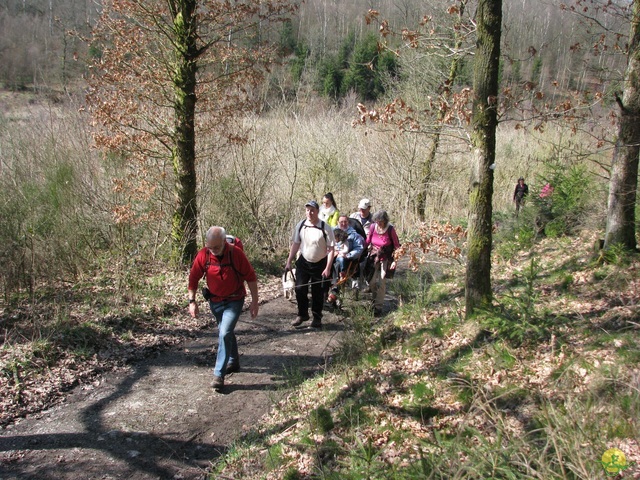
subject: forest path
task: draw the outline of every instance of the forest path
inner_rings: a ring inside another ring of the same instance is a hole
[[[299,374],[307,376],[323,368],[340,340],[344,330],[341,316],[325,311],[322,330],[308,328],[308,322],[298,329],[289,326],[296,313],[296,304],[279,296],[261,305],[258,319],[251,320],[248,312],[244,311],[236,328],[242,371],[226,377],[224,393],[215,393],[210,386],[215,357],[211,348],[217,340],[217,331],[210,326],[198,332],[195,338],[135,362],[122,371],[105,375],[89,385],[82,385],[73,390],[64,403],[10,425],[0,433],[0,480],[19,479],[59,480],[84,479],[204,479],[213,460],[257,423],[284,394],[286,384]]]

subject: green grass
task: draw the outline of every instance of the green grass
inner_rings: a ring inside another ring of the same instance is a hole
[[[544,478],[604,478],[600,458],[609,445],[622,445],[640,435],[640,396],[632,372],[636,371],[640,351],[630,317],[616,319],[617,330],[601,328],[612,322],[607,309],[592,309],[588,302],[618,301],[616,289],[625,290],[634,277],[613,264],[591,265],[570,238],[562,237],[537,252],[535,246],[518,263],[515,256],[496,282],[498,309],[465,321],[456,303],[457,281],[425,283],[407,276],[405,285],[417,285],[422,289],[393,315],[376,324],[365,314],[348,320],[354,330],[345,343],[349,352],[332,371],[322,372],[326,391],[315,391],[316,409],[327,409],[334,421],[331,430],[310,429],[301,422],[299,431],[279,440],[302,448],[301,453],[313,456],[313,468],[309,471],[293,460],[285,466],[303,477],[352,479],[477,478],[525,479]],[[327,436],[341,447],[323,450]],[[596,283],[580,281],[597,277]],[[496,323],[486,323],[489,315]],[[558,262],[553,256],[557,248]]]
[[[320,406],[310,412],[309,417],[309,421],[310,427],[313,432],[317,432],[322,434],[326,434],[330,432],[334,427],[334,423],[332,415],[330,411],[326,407]]]
[[[442,478],[603,478],[599,459],[608,445],[624,445],[640,436],[640,395],[634,375],[640,357],[633,292],[638,260],[630,258],[631,265],[590,262],[574,240],[567,237],[519,252],[493,272],[496,308],[466,321],[459,301],[461,279],[448,271],[445,283],[421,273],[414,279],[408,273],[399,287],[406,302],[395,312],[381,319],[373,318],[370,310],[350,302],[344,324],[348,330],[331,366],[322,372],[322,386],[296,365],[282,372],[278,387],[293,392],[286,403],[273,408],[273,420],[230,447],[212,468],[211,478],[224,478],[228,469],[256,458],[263,471],[251,478],[385,479]],[[133,297],[145,297],[150,301],[131,304],[116,298],[108,283],[96,282],[98,293],[76,287],[71,295],[84,301],[83,312],[91,311],[95,318],[90,320],[62,302],[46,324],[39,315],[11,324],[12,341],[3,345],[2,377],[15,387],[12,394],[21,398],[25,374],[46,371],[68,353],[85,360],[103,349],[135,342],[139,332],[166,325],[173,311],[172,305],[159,303],[150,290],[163,288],[164,276],[160,274],[138,282]],[[16,341],[22,335],[33,340],[28,348]],[[50,291],[49,299],[61,294]]]
[[[488,353],[489,357],[493,359],[496,368],[508,370],[512,368],[516,363],[517,359],[511,352],[511,348],[503,342],[499,341],[492,345],[492,348],[488,349]]]
[[[283,457],[282,445],[277,444],[269,447],[266,454],[265,467],[268,470],[272,470],[284,464],[285,459]]]

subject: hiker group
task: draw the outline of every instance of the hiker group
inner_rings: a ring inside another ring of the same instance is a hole
[[[322,326],[322,317],[325,303],[334,308],[342,285],[350,281],[352,288],[370,290],[375,315],[381,314],[386,290],[386,279],[390,277],[396,266],[393,253],[400,245],[396,231],[390,223],[387,211],[381,210],[372,215],[370,201],[365,198],[360,201],[357,211],[349,216],[339,213],[332,193],[327,193],[322,200],[322,208],[314,199],[305,204],[306,218],[297,223],[294,229],[289,253],[284,269],[289,272],[295,264],[296,282],[295,292],[298,312],[291,325],[297,327],[310,320],[310,327],[318,328]],[[310,316],[308,294],[310,288],[311,294]]]
[[[372,213],[371,202],[365,197],[359,202],[357,211],[348,216],[339,212],[332,194],[328,192],[322,199],[322,206],[313,199],[305,203],[305,218],[295,224],[284,272],[295,270],[295,296],[297,304],[297,314],[291,325],[296,328],[311,320],[310,327],[321,328],[324,307],[335,308],[341,287],[349,282],[352,289],[371,292],[374,315],[381,315],[386,289],[386,280],[394,275],[396,264],[392,253],[401,246],[397,234],[386,211],[382,210]],[[206,284],[202,291],[219,328],[217,356],[211,386],[219,391],[223,388],[225,376],[240,370],[237,341],[234,330],[241,312],[246,294],[245,281],[251,294],[250,314],[253,319],[258,315],[258,293],[256,272],[245,255],[240,239],[228,235],[224,228],[216,226],[206,232],[205,247],[198,252],[190,270],[188,290],[189,312],[195,318],[198,314],[197,295],[199,280],[203,279]]]

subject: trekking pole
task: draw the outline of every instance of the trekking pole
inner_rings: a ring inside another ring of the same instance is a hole
[[[309,282],[305,284],[297,285],[296,284],[296,288],[298,287],[314,285],[315,284],[327,282],[330,282],[330,279],[328,278],[323,280],[313,282]]]
[[[313,282],[309,282],[305,284],[297,285],[296,283],[295,287],[309,286],[312,285],[325,282],[330,281],[330,277],[322,280]],[[292,277],[293,277],[294,283],[298,281],[296,277],[291,269],[287,270],[285,270],[285,276],[287,273],[291,273]]]

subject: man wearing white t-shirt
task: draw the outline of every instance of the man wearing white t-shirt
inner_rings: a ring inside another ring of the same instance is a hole
[[[309,286],[311,286],[311,310],[313,317],[311,326],[319,329],[322,325],[322,312],[325,294],[331,277],[331,270],[335,254],[334,249],[335,242],[332,228],[326,223],[318,218],[319,206],[316,201],[312,200],[305,204],[306,218],[298,223],[294,229],[290,251],[285,267],[286,272],[291,269],[291,264],[299,251],[299,256],[295,263],[296,271],[296,297],[298,309],[298,315],[291,325],[296,327],[309,319],[309,301],[308,296]]]

